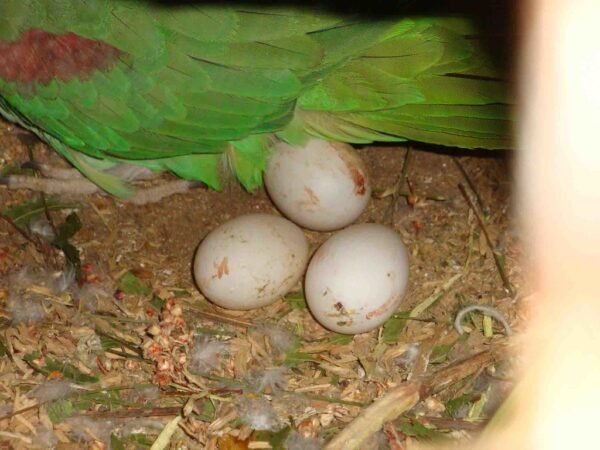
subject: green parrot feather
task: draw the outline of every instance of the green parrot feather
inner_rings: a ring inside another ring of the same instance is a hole
[[[159,171],[170,171],[183,178],[202,181],[216,189],[223,187],[223,173],[230,169],[249,191],[262,184],[262,174],[275,138],[299,145],[311,136],[352,143],[416,141],[449,146],[493,149],[510,147],[510,100],[508,90],[474,37],[477,33],[466,19],[451,17],[400,17],[382,19],[362,18],[297,7],[234,5],[176,5],[126,0],[5,0],[0,3],[0,114],[36,133],[91,180],[110,193],[127,198],[133,192],[125,182],[103,171],[107,165],[127,162]]]

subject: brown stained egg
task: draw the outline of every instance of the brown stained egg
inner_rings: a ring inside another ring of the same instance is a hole
[[[276,143],[276,150],[269,161],[264,177],[265,185],[270,196],[277,207],[284,215],[297,224],[309,229],[321,231],[329,231],[343,228],[356,220],[367,206],[371,193],[371,186],[365,165],[355,150],[348,144],[331,142],[313,138],[303,147],[295,147],[283,142]]]
[[[338,333],[353,334],[367,332],[380,326],[396,311],[404,296],[408,284],[409,262],[407,250],[400,237],[393,229],[379,224],[360,224],[351,226],[335,234],[316,251],[309,264],[305,279],[305,295],[309,309],[317,321],[327,328]]]
[[[201,291],[210,301],[224,308],[240,310],[246,310],[265,306],[284,296],[300,279],[306,267],[308,259],[308,244],[302,230],[291,222],[283,218],[266,214],[250,214],[235,218],[221,225],[209,233],[201,243],[196,253],[193,268],[196,282]]]

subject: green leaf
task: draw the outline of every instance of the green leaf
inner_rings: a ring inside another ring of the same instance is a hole
[[[53,424],[57,424],[62,423],[65,419],[69,417],[75,412],[75,408],[70,400],[63,399],[59,399],[51,402],[46,405],[46,411],[50,419]]]
[[[290,367],[293,367],[302,363],[307,362],[318,362],[312,354],[297,351],[293,351],[286,354],[286,358],[285,359],[284,364]]]
[[[485,417],[484,411],[487,404],[490,399],[489,397],[490,387],[480,395],[479,399],[474,402],[471,406],[469,411],[467,415],[468,420],[475,420],[484,419]]]
[[[155,295],[149,302],[152,307],[159,312],[160,312],[166,303],[166,301]]]
[[[57,199],[51,197],[44,200],[41,196],[40,198],[15,205],[4,209],[0,213],[11,220],[11,221],[23,231],[27,232],[29,224],[35,220],[47,210],[52,211],[77,208],[77,204],[65,203]]]
[[[407,319],[409,316],[409,311],[404,313],[398,313],[393,315],[384,325],[382,335],[382,339],[384,343],[389,344],[397,343],[402,332],[407,323]]]
[[[115,410],[128,404],[125,400],[121,398],[121,394],[120,390],[108,389],[98,390],[81,393],[78,398],[72,400],[75,407],[82,410],[87,409],[99,404],[110,410]]]
[[[121,279],[119,285],[120,290],[127,294],[144,295],[148,295],[152,293],[152,289],[147,286],[137,277],[131,272],[127,272]]]
[[[285,301],[295,310],[306,310],[308,309],[306,301],[304,295],[303,291],[298,291],[287,294],[284,298],[284,302]]]
[[[285,449],[284,445],[287,438],[291,430],[290,427],[286,427],[281,430],[276,432],[266,431],[259,431],[255,432],[254,437],[254,441],[269,442],[272,449]]]
[[[191,297],[191,295],[187,290],[181,289],[172,289],[171,291],[173,294],[175,298],[184,298]]]
[[[471,403],[471,394],[464,394],[454,399],[450,400],[445,404],[446,410],[445,409],[446,414],[452,417],[457,417],[461,414],[461,410],[467,405]]]
[[[203,421],[211,422],[215,419],[216,408],[213,402],[209,399],[205,399],[202,404],[202,408],[201,412],[197,416],[197,418]]]
[[[61,362],[46,356],[45,361],[45,369],[50,373],[58,371],[58,372],[62,373],[65,378],[70,379],[77,383],[94,383],[99,381],[98,377],[86,374],[82,372],[74,366],[68,363]]]
[[[120,438],[117,434],[113,433],[111,433],[111,437],[110,446],[112,450],[125,450],[125,445],[124,440]]]
[[[111,449],[114,450],[138,449],[149,448],[153,445],[153,440],[145,434],[139,433],[132,433],[125,437],[122,437],[113,432],[111,435]]]
[[[331,344],[338,345],[346,345],[352,342],[353,340],[353,335],[337,334],[337,333],[334,335],[329,339]]]
[[[122,349],[123,347],[123,343],[112,337],[107,335],[101,335],[100,338],[100,342],[103,350],[116,349]]]
[[[71,364],[53,359],[49,357],[45,357],[45,364],[42,368],[34,362],[40,355],[36,352],[25,355],[23,359],[33,368],[37,371],[47,376],[56,372],[61,373],[66,378],[72,380],[77,383],[94,383],[99,381],[98,377],[85,374]]]
[[[438,364],[442,363],[447,360],[448,355],[454,346],[456,342],[449,344],[443,344],[434,346],[430,358],[430,364]]]
[[[429,440],[442,438],[443,434],[438,431],[434,429],[429,428],[418,422],[401,422],[398,426],[398,428],[403,434],[423,440]]]
[[[132,444],[134,448],[138,449],[141,448],[150,448],[154,442],[154,440],[144,434],[140,433],[134,433],[130,435],[126,441]]]

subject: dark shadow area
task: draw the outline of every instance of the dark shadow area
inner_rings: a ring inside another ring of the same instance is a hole
[[[287,5],[295,7],[322,10],[332,13],[337,13],[368,20],[381,20],[411,16],[455,16],[468,17],[473,21],[478,32],[472,37],[481,41],[492,57],[496,64],[508,77],[512,78],[512,61],[514,57],[514,49],[516,21],[515,15],[516,5],[512,0],[489,0],[485,1],[467,0],[451,0],[447,1],[423,0],[373,0],[364,2],[335,0],[283,1],[266,0],[250,2],[226,2],[187,0],[172,1],[164,0],[149,0],[154,2],[174,7],[194,5],[211,5],[216,6],[237,5],[241,8],[252,5],[271,6],[281,8]]]
[[[404,142],[378,142],[374,144],[354,145],[355,148],[372,147],[372,146],[396,148],[399,147],[409,147],[414,150],[431,152],[436,154],[457,157],[468,157],[501,158],[505,158],[511,155],[513,151],[509,149],[505,150],[495,150],[491,151],[486,149],[465,149],[454,147],[450,147],[439,145],[410,141],[406,141]]]

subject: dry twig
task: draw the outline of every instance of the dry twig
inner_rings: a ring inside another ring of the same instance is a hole
[[[458,187],[463,197],[473,212],[481,228],[489,248],[492,253],[496,266],[505,288],[512,298],[515,294],[505,270],[499,254],[496,250],[492,242],[484,222],[483,220],[475,208],[463,185],[459,183]]]
[[[335,450],[342,449],[346,450],[361,449],[368,438],[381,429],[385,423],[394,420],[403,413],[409,410],[419,402],[419,394],[420,384],[416,383],[403,384],[388,391],[385,395],[363,410],[360,415],[329,442],[324,448],[324,450]]]

